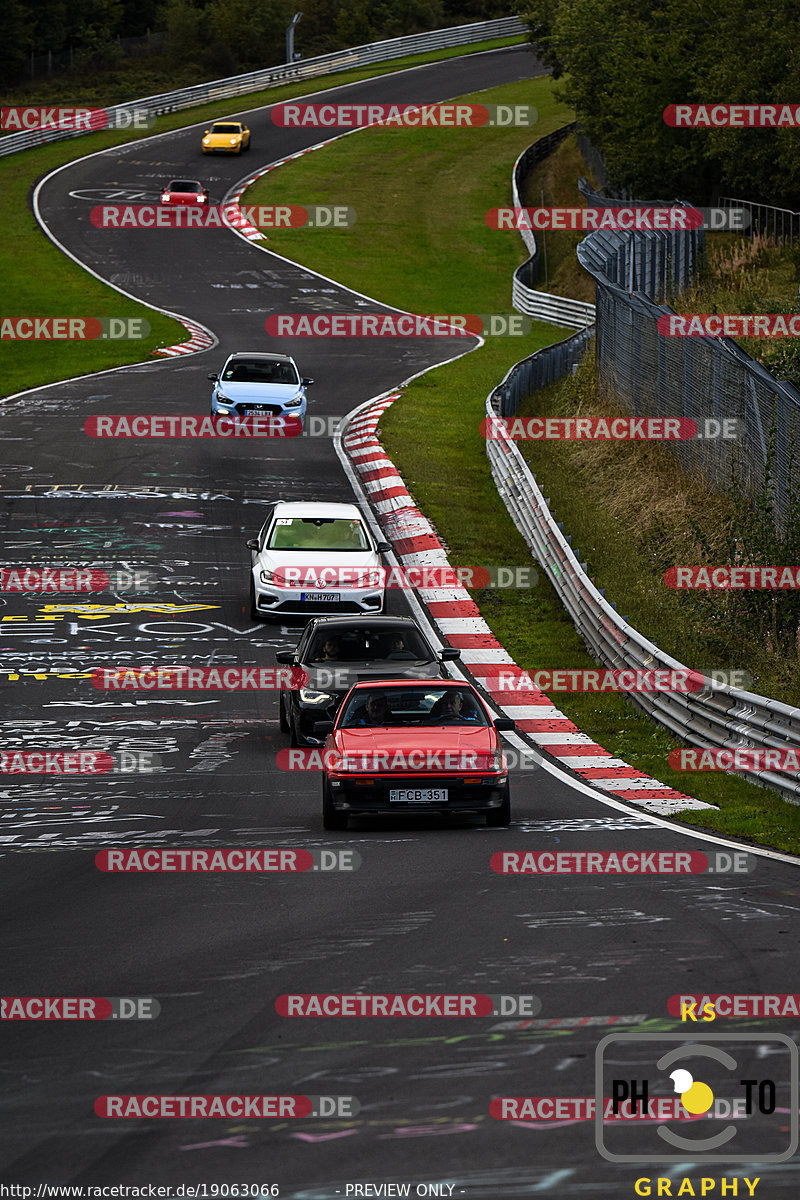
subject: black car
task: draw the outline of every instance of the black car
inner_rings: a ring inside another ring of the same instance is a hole
[[[354,683],[367,680],[448,677],[444,663],[460,658],[460,651],[450,647],[434,649],[413,619],[407,617],[354,615],[317,617],[309,622],[295,649],[277,651],[277,662],[304,669],[308,677],[306,685],[297,689],[280,692],[279,715],[281,730],[290,733],[292,745],[321,745],[332,728],[336,714],[345,695]]]

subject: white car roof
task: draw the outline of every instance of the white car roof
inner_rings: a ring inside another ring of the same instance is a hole
[[[275,515],[283,517],[306,517],[333,518],[357,520],[364,521],[363,515],[357,505],[344,503],[306,502],[278,502],[275,506]]]

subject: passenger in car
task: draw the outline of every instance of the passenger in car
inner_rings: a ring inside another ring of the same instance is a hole
[[[348,722],[348,727],[371,726],[385,726],[391,723],[392,715],[385,694],[381,693],[376,693],[369,696],[365,704],[357,708]]]

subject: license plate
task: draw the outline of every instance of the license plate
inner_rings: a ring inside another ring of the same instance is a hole
[[[421,789],[390,789],[389,796],[390,802],[421,803],[432,802],[436,803],[448,801],[448,788],[423,788]]]
[[[255,409],[244,409],[244,416],[262,416],[266,415],[263,410]]]
[[[318,602],[340,602],[340,593],[332,592],[323,592],[301,592],[301,601]]]

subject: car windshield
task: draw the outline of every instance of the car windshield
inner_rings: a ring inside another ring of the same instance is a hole
[[[487,716],[469,689],[450,687],[437,688],[434,683],[410,688],[359,688],[349,699],[343,711],[339,724],[340,728],[431,726],[466,724],[485,727],[488,723]]]
[[[202,184],[198,181],[192,180],[176,180],[169,183],[165,189],[166,191],[187,192],[197,193],[203,190]]]
[[[241,133],[241,127],[239,124],[223,123],[217,123],[212,126],[211,133],[230,134]]]
[[[290,363],[278,361],[262,360],[248,360],[238,359],[227,364],[222,373],[222,380],[228,382],[274,384],[286,384],[291,385],[299,383],[299,376],[294,366]]]
[[[432,661],[432,654],[420,635],[413,627],[401,625],[391,628],[360,627],[340,629],[332,628],[319,630],[314,637],[307,656],[310,663],[336,662],[357,663],[380,661]]]
[[[370,550],[371,546],[361,521],[341,518],[299,517],[277,517],[267,541],[267,549],[287,551],[309,551],[362,552]]]

